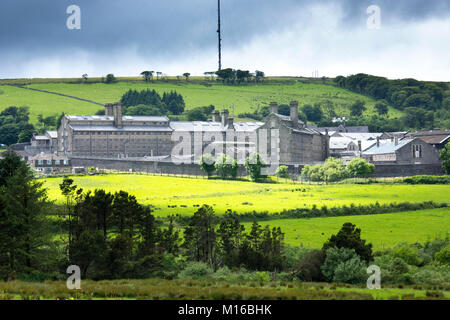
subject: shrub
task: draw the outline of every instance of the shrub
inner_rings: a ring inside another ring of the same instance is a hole
[[[335,282],[339,282],[355,284],[364,283],[367,277],[366,272],[366,267],[364,263],[357,256],[347,261],[343,262],[338,265],[334,271],[334,275],[333,280]]]
[[[276,173],[276,174],[278,178],[287,179],[290,177],[289,174],[289,170],[287,166],[281,166],[277,168]]]
[[[440,263],[445,265],[449,265],[450,263],[450,247],[448,246],[441,249],[441,250],[434,255],[434,260],[435,260]]]
[[[422,284],[439,285],[443,283],[447,283],[450,282],[450,268],[447,266],[438,266],[428,265],[419,269],[411,275],[412,281],[416,284]]]
[[[419,256],[418,249],[406,243],[399,243],[392,251],[392,253],[393,257],[397,257],[400,258],[410,265],[416,266],[420,265],[422,261]]]
[[[294,272],[297,278],[303,281],[314,282],[319,282],[324,280],[324,277],[321,268],[325,260],[325,253],[320,250],[313,250],[308,252],[301,257],[298,262],[294,269]]]
[[[361,283],[366,278],[365,265],[356,253],[354,249],[344,248],[335,248],[331,247],[326,252],[326,258],[324,263],[321,268],[323,274],[328,282],[329,281],[351,283]]]
[[[332,247],[354,249],[357,255],[367,262],[371,261],[373,260],[372,245],[365,243],[367,242],[360,237],[361,230],[351,223],[345,223],[340,230],[336,235],[332,235],[328,241],[322,246],[324,251]]]
[[[402,180],[400,180],[404,183],[411,184],[450,184],[450,177],[449,175],[443,176],[439,176],[421,175],[417,175],[419,176],[414,176],[405,178]]]
[[[187,264],[187,266],[179,273],[178,277],[182,279],[200,279],[208,276],[212,274],[212,269],[206,264],[202,262],[191,262]]]

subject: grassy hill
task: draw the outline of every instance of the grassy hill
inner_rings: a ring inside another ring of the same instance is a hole
[[[341,116],[349,116],[349,106],[358,99],[366,101],[367,110],[366,114],[373,114],[375,100],[350,91],[325,84],[306,82],[294,79],[270,79],[266,83],[257,85],[253,84],[236,86],[218,84],[212,81],[203,81],[195,80],[191,82],[181,81],[155,81],[151,84],[140,81],[121,81],[112,84],[98,83],[90,83],[86,84],[73,82],[71,83],[61,80],[50,82],[44,80],[32,82],[28,87],[65,94],[102,103],[108,103],[118,101],[125,92],[130,89],[142,90],[147,88],[154,89],[160,93],[167,92],[174,90],[183,95],[187,109],[213,104],[218,110],[226,108],[233,112],[232,106],[235,105],[234,114],[235,118],[239,113],[251,112],[263,105],[267,105],[272,101],[288,104],[292,100],[298,100],[301,106],[327,100],[332,100],[336,107],[335,112]],[[26,105],[30,107],[32,123],[41,112],[45,116],[59,114],[63,111],[67,114],[91,114],[100,109],[100,106],[65,97],[2,85],[0,89],[0,110],[12,105],[19,106]],[[390,107],[390,117],[399,117],[402,112]]]

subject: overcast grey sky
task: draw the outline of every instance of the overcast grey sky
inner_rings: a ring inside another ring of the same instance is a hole
[[[269,75],[310,75],[317,69],[320,76],[346,75],[361,72],[394,78],[412,77],[424,80],[450,81],[450,0],[234,0],[222,0],[223,40],[223,66],[251,70],[263,70]],[[120,76],[134,76],[145,70],[161,71],[172,76],[188,72],[197,75],[217,69],[216,0],[0,0],[0,78],[31,77],[79,77],[86,72],[91,76],[100,76],[110,73]],[[67,15],[66,10],[69,5],[78,5],[81,9],[81,30],[69,30],[66,26]],[[377,4],[381,10],[381,29],[367,29],[367,7]]]

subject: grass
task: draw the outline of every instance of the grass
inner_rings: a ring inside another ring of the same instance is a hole
[[[0,112],[10,106],[26,106],[30,107],[30,121],[33,123],[37,122],[37,118],[40,113],[44,116],[58,115],[63,112],[67,114],[76,114],[80,113],[87,114],[93,114],[101,108],[101,106],[57,95],[22,89],[10,86],[0,86]]]
[[[365,100],[367,108],[366,114],[370,115],[374,113],[375,100],[346,90],[328,85],[313,83],[304,83],[292,81],[281,83],[266,83],[268,84],[234,86],[218,84],[214,82],[193,82],[179,81],[165,82],[157,81],[151,83],[124,81],[112,84],[96,83],[85,84],[77,83],[67,83],[62,81],[53,83],[41,83],[31,84],[30,87],[66,94],[102,103],[108,103],[118,101],[125,92],[130,89],[142,90],[147,88],[154,89],[160,93],[174,90],[183,95],[188,109],[201,106],[214,105],[218,110],[227,108],[232,112],[235,105],[234,113],[235,117],[244,112],[251,112],[260,106],[267,105],[272,101],[276,101],[282,104],[287,104],[292,100],[298,100],[301,106],[305,104],[312,104],[326,100],[331,100],[336,104],[335,111],[340,116],[349,116],[349,105],[358,99]],[[34,92],[7,86],[1,86],[0,103],[0,111],[11,105],[21,106],[26,105],[30,106],[32,119],[36,119],[41,112],[44,116],[58,114],[64,111],[67,114],[93,114],[102,107],[76,100],[44,93]],[[390,108],[390,117],[396,117],[401,116],[403,112]]]
[[[191,215],[197,210],[197,206],[205,204],[211,205],[215,209],[216,213],[221,214],[230,209],[239,213],[243,213],[255,211],[280,212],[284,209],[308,208],[314,205],[333,207],[353,204],[357,205],[373,204],[377,201],[381,204],[397,202],[422,202],[426,201],[449,202],[450,185],[409,185],[387,184],[358,185],[354,184],[336,185],[304,185],[288,183],[255,183],[243,181],[214,180],[159,176],[132,174],[113,174],[111,175],[85,176],[72,177],[77,185],[85,190],[93,190],[97,188],[112,192],[124,190],[135,196],[139,202],[156,207],[155,216],[164,216],[176,214],[185,215]],[[62,202],[63,198],[59,189],[62,178],[47,178],[44,185],[49,191],[49,197],[58,202]]]
[[[174,280],[149,279],[145,280],[132,280],[96,281],[84,280],[81,284],[81,291],[68,290],[64,281],[57,282],[53,281],[47,281],[43,283],[13,281],[15,282],[0,282],[0,299],[10,300],[23,299],[76,300],[104,300],[115,299],[128,300],[132,299],[185,300],[191,299],[200,300],[243,300],[266,299],[275,300],[279,299],[310,300],[336,299],[357,300],[388,299],[394,296],[401,299],[426,298],[426,293],[430,289],[400,288],[383,288],[379,290],[371,290],[356,286],[336,286],[335,284],[319,283],[283,282],[232,282],[218,282],[210,280]],[[440,290],[445,299],[450,299],[449,290]]]
[[[336,234],[345,222],[350,222],[354,224],[362,230],[361,237],[371,243],[376,251],[392,247],[401,242],[413,243],[418,242],[422,243],[428,240],[440,237],[445,237],[450,229],[450,208],[443,208],[441,209],[436,209],[388,214],[358,216],[336,217],[301,219],[284,219],[259,222],[263,226],[268,225],[271,227],[280,227],[285,234],[285,243],[294,246],[301,246],[309,248],[321,248],[323,244],[332,234]],[[244,223],[247,229],[251,227],[251,223]]]

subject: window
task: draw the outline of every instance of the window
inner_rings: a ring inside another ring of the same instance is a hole
[[[413,158],[421,158],[422,156],[422,145],[413,145]]]
[[[60,160],[55,160],[55,165],[60,165]]]
[[[53,164],[52,163],[52,161],[50,160],[46,160],[46,164],[49,165]]]
[[[68,165],[68,160],[63,160],[64,165]]]
[[[38,165],[43,165],[43,160],[38,160]]]

